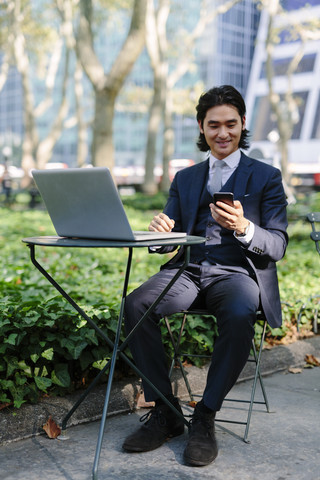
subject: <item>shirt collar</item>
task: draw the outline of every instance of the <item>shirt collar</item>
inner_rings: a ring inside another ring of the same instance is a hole
[[[240,149],[238,149],[232,153],[228,156],[223,159],[223,160],[227,165],[230,169],[235,169],[238,165],[240,161],[241,155],[241,153]],[[211,152],[209,154],[209,165],[210,169],[216,164],[214,163],[219,161],[219,160],[213,156]]]

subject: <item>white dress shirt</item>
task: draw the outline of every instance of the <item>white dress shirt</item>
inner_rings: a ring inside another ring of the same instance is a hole
[[[234,172],[238,166],[240,161],[241,156],[241,152],[238,148],[236,151],[232,153],[228,156],[223,159],[226,165],[222,170],[222,185],[224,185]],[[251,241],[253,237],[254,233],[254,224],[249,220],[249,227],[247,232],[245,236],[237,236],[235,231],[234,234],[235,238],[245,245],[248,245]],[[208,183],[210,184],[211,179],[213,174],[213,169],[215,162],[219,162],[220,160],[214,157],[210,151],[209,158],[209,178]]]

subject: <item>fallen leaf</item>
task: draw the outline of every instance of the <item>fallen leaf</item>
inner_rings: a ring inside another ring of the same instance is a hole
[[[61,433],[61,428],[52,420],[52,416],[50,416],[46,423],[43,426],[43,428],[47,434],[49,438],[53,438],[54,439],[58,437]]]
[[[188,360],[184,360],[182,363],[183,367],[187,368],[192,366],[192,363],[188,362]],[[178,367],[179,369],[179,366]]]
[[[188,405],[193,408],[195,408],[197,403],[197,402],[193,400],[193,401],[188,402]]]
[[[295,374],[300,373],[302,372],[302,368],[295,367],[291,367],[287,370],[291,373]]]
[[[320,366],[320,359],[311,354],[307,354],[305,357],[305,360],[307,364],[315,366]]]

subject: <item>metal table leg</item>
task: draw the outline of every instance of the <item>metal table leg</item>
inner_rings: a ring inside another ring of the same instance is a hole
[[[31,261],[40,272],[88,323],[107,344],[112,350],[112,356],[108,363],[91,384],[64,418],[62,424],[62,430],[65,430],[67,422],[74,412],[94,387],[103,374],[110,368],[102,417],[100,422],[100,426],[92,473],[92,480],[98,480],[98,468],[107,414],[112,384],[117,357],[119,356],[139,375],[176,414],[182,418],[187,426],[188,422],[184,417],[164,396],[153,384],[130,360],[123,352],[132,336],[160,302],[177,279],[182,273],[188,264],[190,257],[190,245],[185,246],[183,264],[158,297],[149,308],[133,329],[119,347],[121,330],[124,312],[124,308],[130,274],[132,259],[132,247],[128,247],[129,251],[119,314],[115,340],[114,344],[95,323],[39,263],[35,257],[35,245],[29,243]]]

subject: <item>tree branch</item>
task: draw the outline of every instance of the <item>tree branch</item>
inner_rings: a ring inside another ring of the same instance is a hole
[[[109,74],[106,78],[104,88],[112,92],[114,96],[119,92],[127,76],[130,72],[137,58],[141,52],[145,43],[145,34],[146,28],[145,23],[147,8],[147,2],[150,0],[135,0],[134,4],[131,24],[129,32],[124,44],[117,58],[112,66]]]

